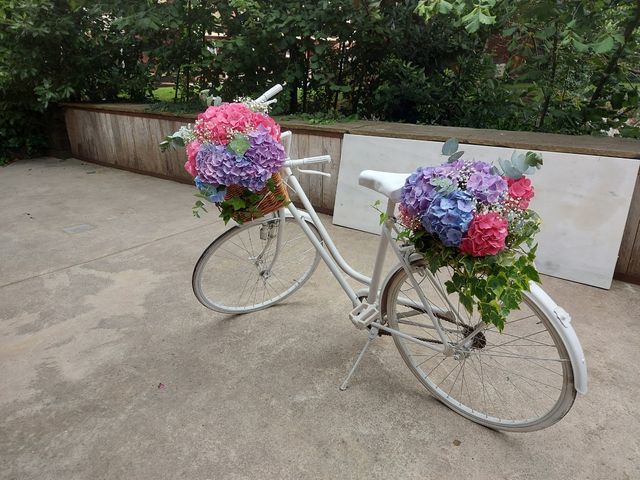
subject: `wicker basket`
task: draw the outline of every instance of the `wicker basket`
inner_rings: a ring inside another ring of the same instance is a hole
[[[285,206],[289,203],[289,198],[286,187],[280,174],[276,172],[271,176],[277,186],[273,193],[266,187],[257,193],[264,196],[258,205],[258,211],[248,212],[237,212],[233,215],[233,219],[238,223],[242,224],[261,217],[273,212]],[[237,185],[227,186],[225,201],[231,198],[240,196],[245,191],[244,187]]]

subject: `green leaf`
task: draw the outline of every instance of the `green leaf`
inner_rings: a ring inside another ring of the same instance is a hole
[[[468,296],[461,293],[459,295],[460,302],[470,314],[473,312],[473,305],[474,303],[472,298]]]
[[[246,207],[246,203],[242,198],[238,197],[232,197],[230,198],[224,202],[228,204],[236,211],[240,210]]]
[[[522,174],[528,169],[528,166],[526,162],[525,154],[521,153],[512,158],[512,165],[514,169],[515,169]]]
[[[488,15],[481,11],[478,13],[478,17],[481,24],[489,25],[495,23],[495,21],[496,17]]]
[[[451,155],[450,155],[447,161],[448,163],[452,163],[456,161],[461,158],[464,153],[464,151],[458,151]]]
[[[514,179],[519,179],[522,175],[522,173],[513,167],[512,163],[508,160],[498,159],[498,162],[503,174],[504,175]]]
[[[231,141],[229,142],[228,147],[231,150],[237,155],[243,155],[250,147],[250,143],[247,135],[237,133],[233,137]]]
[[[614,41],[613,37],[609,36],[592,46],[594,53],[598,54],[602,54],[607,53],[614,48]]]
[[[573,37],[571,40],[574,47],[578,52],[583,53],[588,51],[589,47],[578,39],[577,37]]]
[[[503,304],[506,309],[510,310],[514,310],[518,308],[520,304],[521,300],[521,295],[515,290],[510,289],[506,290],[501,298]]]
[[[541,155],[537,153],[529,151],[526,153],[525,160],[526,158],[526,163],[529,167],[533,167],[539,169],[543,164],[543,159]]]
[[[539,274],[536,269],[532,266],[526,266],[522,268],[522,273],[527,276],[528,279],[535,282],[540,282],[540,278]]]
[[[455,138],[449,138],[443,145],[442,150],[442,154],[445,155],[450,156],[457,152],[458,148],[458,140]]]
[[[453,8],[453,5],[449,2],[445,0],[439,0],[437,3],[438,13],[443,14],[447,14],[451,12]]]
[[[444,194],[449,193],[455,189],[455,187],[452,180],[447,178],[439,177],[433,177],[429,183],[436,188],[437,191]]]

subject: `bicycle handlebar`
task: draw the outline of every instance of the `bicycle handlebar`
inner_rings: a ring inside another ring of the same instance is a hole
[[[284,162],[284,166],[289,167],[293,167],[311,164],[324,163],[330,163],[331,159],[330,155],[323,155],[321,156],[316,156],[293,160],[288,160]]]
[[[276,85],[265,92],[259,97],[255,99],[255,102],[261,103],[265,102],[279,93],[283,90],[283,89],[282,85],[278,84],[276,84]]]

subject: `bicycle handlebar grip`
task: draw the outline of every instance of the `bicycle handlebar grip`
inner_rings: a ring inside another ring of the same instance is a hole
[[[265,92],[259,97],[254,101],[259,102],[264,102],[268,100],[276,95],[282,91],[283,89],[282,85],[278,84],[275,85],[275,86]]]
[[[324,163],[330,163],[331,159],[330,155],[320,155],[322,156],[318,156],[310,157],[302,159],[303,160],[303,164]]]
[[[308,157],[307,158],[292,160],[288,160],[283,164],[288,167],[293,167],[310,164],[323,163],[330,163],[331,159],[330,155],[324,155],[320,156]]]

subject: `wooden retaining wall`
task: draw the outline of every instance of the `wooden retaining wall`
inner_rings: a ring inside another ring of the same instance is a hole
[[[496,130],[430,126],[361,121],[328,125],[311,125],[305,122],[282,120],[281,124],[283,128],[294,132],[291,154],[292,158],[329,154],[333,163],[317,167],[332,174],[331,178],[321,176],[301,175],[299,179],[314,206],[321,212],[332,213],[335,198],[343,137],[345,133],[423,140],[442,141],[455,136],[462,143],[505,147],[636,159],[640,159],[640,141],[586,136],[582,137],[526,132],[508,132]],[[178,115],[145,111],[145,105],[113,104],[66,104],[65,119],[73,156],[83,160],[191,184],[191,178],[183,169],[185,158],[183,151],[160,152],[158,145],[166,135],[175,131],[182,125],[193,122],[196,115]],[[637,180],[616,268],[616,278],[640,284],[640,175]]]
[[[65,117],[72,155],[82,160],[191,184],[193,178],[184,170],[185,156],[184,150],[171,150],[162,153],[158,146],[165,136],[177,130],[183,125],[194,121],[195,115],[177,115],[144,112],[143,105],[65,105]],[[332,163],[321,167],[310,166],[309,169],[319,168],[331,174],[331,178],[315,175],[302,175],[299,179],[314,206],[321,212],[332,213],[336,191],[343,133],[332,131],[321,131],[296,128],[294,133],[291,149],[291,158],[297,158],[328,154],[332,156]]]

